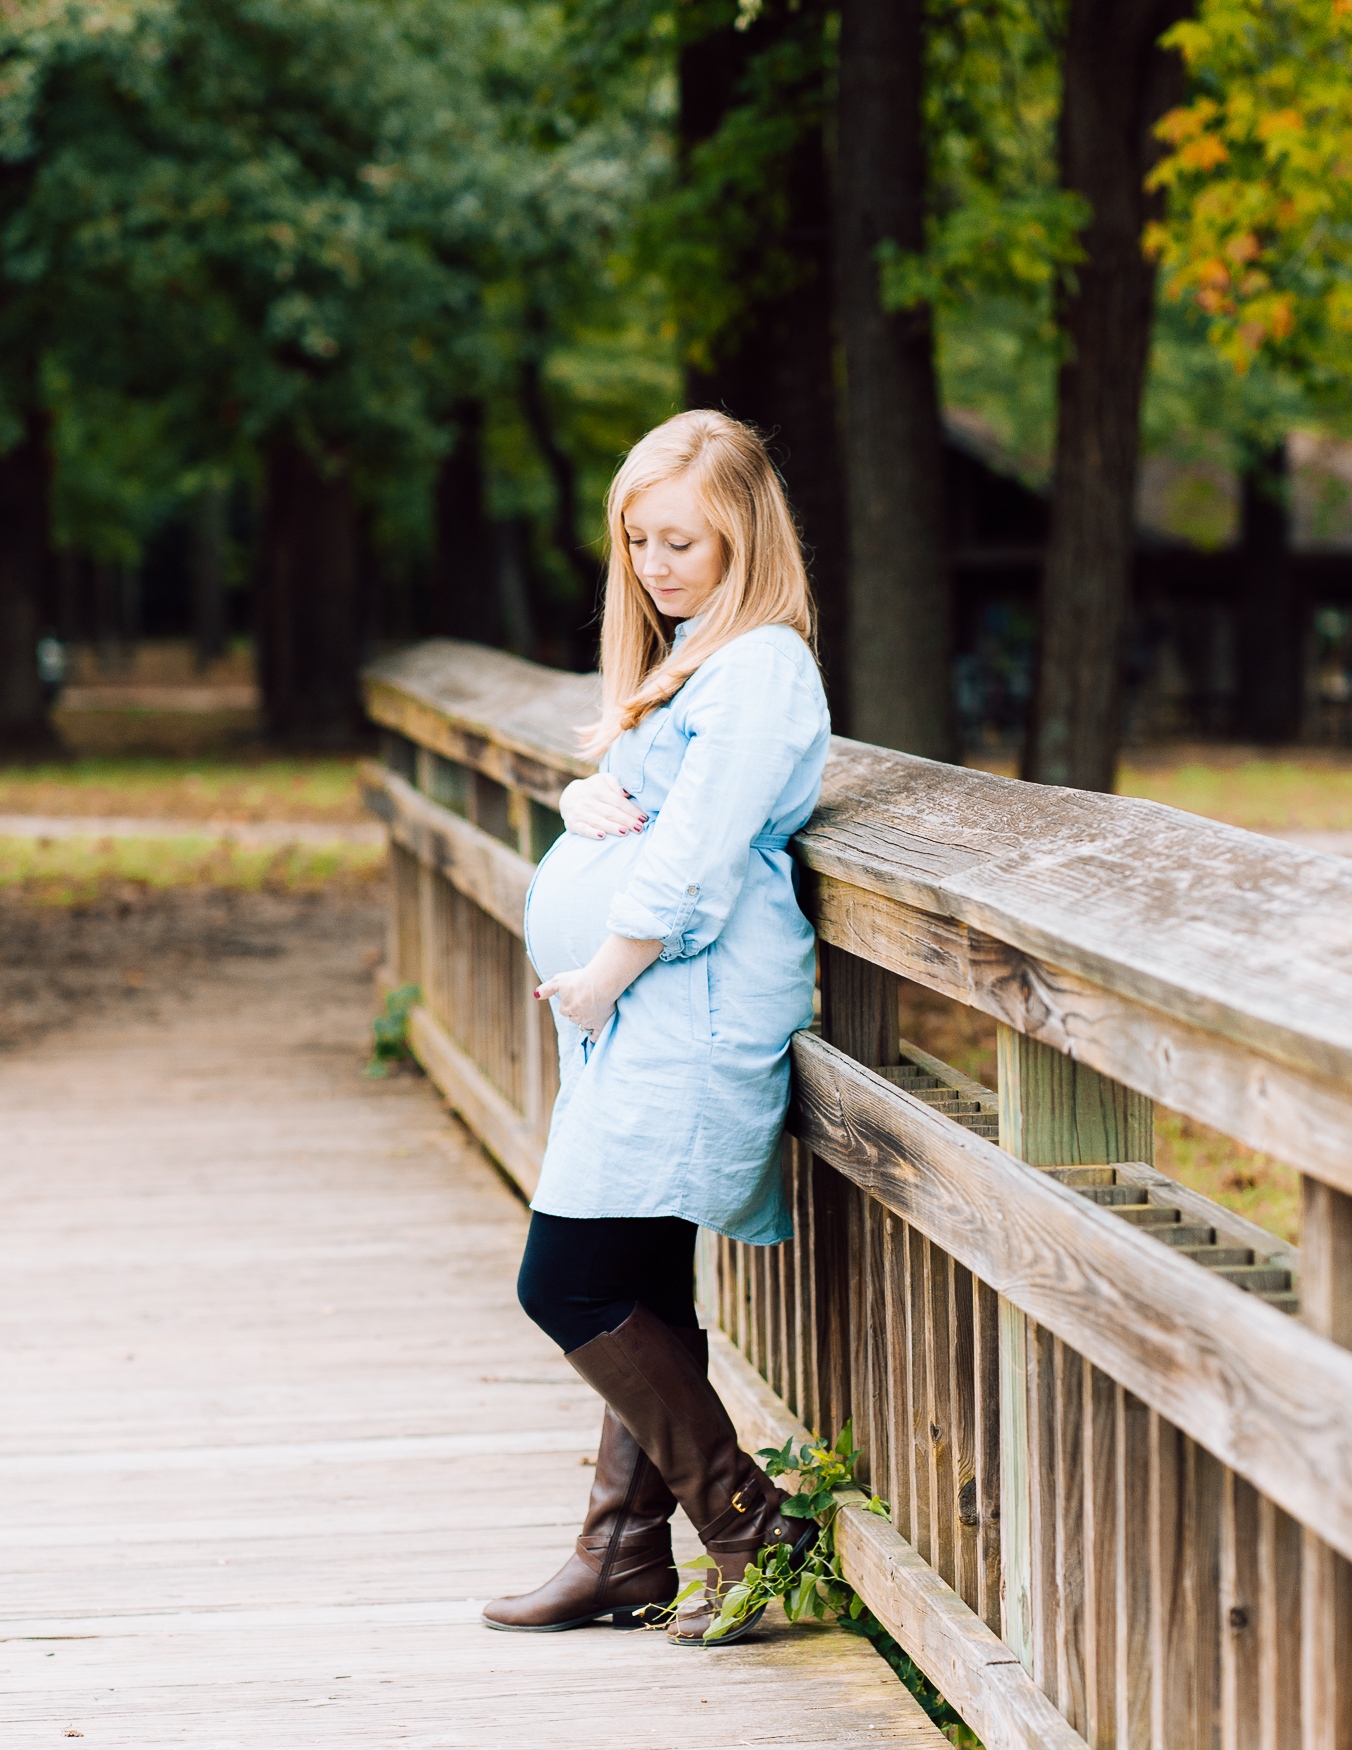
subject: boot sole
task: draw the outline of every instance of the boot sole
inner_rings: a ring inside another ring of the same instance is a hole
[[[765,1605],[761,1607],[724,1634],[713,1640],[707,1640],[703,1637],[683,1637],[667,1632],[669,1645],[713,1651],[740,1641],[758,1625],[765,1612]],[[791,1568],[795,1572],[803,1566],[822,1529],[815,1521],[806,1521],[806,1528],[794,1544],[791,1554]]]
[[[668,1607],[660,1602],[644,1606],[607,1608],[558,1623],[535,1625],[509,1623],[492,1619],[485,1614],[480,1617],[483,1625],[496,1631],[524,1633],[557,1633],[583,1627],[609,1616],[613,1627],[621,1629],[637,1629],[659,1625],[661,1613],[665,1613]],[[650,1618],[648,1611],[659,1613]]]

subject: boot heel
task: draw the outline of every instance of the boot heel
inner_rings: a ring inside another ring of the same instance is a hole
[[[657,1625],[658,1619],[657,1613],[664,1607],[643,1605],[632,1607],[617,1607],[611,1611],[612,1626],[619,1629],[639,1629]]]

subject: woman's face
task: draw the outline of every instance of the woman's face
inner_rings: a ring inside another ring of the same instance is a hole
[[[722,580],[725,566],[722,539],[708,522],[694,490],[685,478],[677,477],[641,492],[628,503],[623,518],[632,565],[660,612],[673,620],[682,620],[698,615]]]

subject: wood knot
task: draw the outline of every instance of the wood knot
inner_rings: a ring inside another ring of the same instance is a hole
[[[960,1523],[967,1526],[979,1526],[980,1520],[975,1479],[971,1478],[962,1484],[958,1496],[958,1518]]]
[[[1239,1606],[1233,1606],[1229,1612],[1229,1625],[1232,1631],[1241,1632],[1247,1629],[1249,1625],[1249,1614],[1246,1608]]]

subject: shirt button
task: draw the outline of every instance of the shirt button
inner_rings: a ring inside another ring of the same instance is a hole
[[[698,888],[695,884],[687,887],[687,895],[692,897],[698,894]]]

